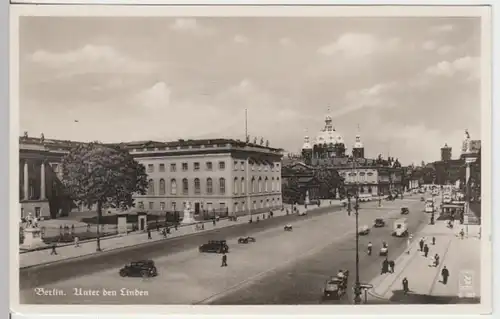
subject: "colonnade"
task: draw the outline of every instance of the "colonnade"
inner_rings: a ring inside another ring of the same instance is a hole
[[[23,200],[29,200],[33,198],[30,198],[29,179],[29,166],[28,160],[24,160],[23,167]],[[40,196],[39,200],[44,200],[46,199],[45,170],[45,163],[43,160],[40,165]]]

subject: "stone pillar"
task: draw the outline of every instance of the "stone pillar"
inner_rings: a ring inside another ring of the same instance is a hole
[[[118,233],[121,234],[127,234],[128,232],[127,224],[127,220],[128,214],[127,213],[117,214],[117,225]]]
[[[41,168],[40,188],[40,200],[42,200],[46,199],[46,194],[45,175],[45,163],[46,162],[42,161]]]
[[[28,167],[28,163],[26,159],[24,162],[24,179],[23,184],[24,196],[24,200],[29,200],[29,184]]]

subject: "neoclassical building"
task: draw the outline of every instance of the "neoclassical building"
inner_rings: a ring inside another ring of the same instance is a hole
[[[162,142],[148,141],[124,143],[136,160],[145,166],[149,180],[147,195],[135,195],[136,207],[152,212],[182,211],[186,204],[190,203],[196,214],[225,214],[238,215],[261,212],[272,207],[282,207],[281,186],[281,166],[282,150],[255,143],[248,143],[227,139],[213,139],[211,140],[181,140],[173,142]],[[21,216],[26,216],[30,211],[33,215],[54,218],[67,214],[71,211],[87,209],[82,207],[78,207],[64,195],[63,186],[61,182],[61,160],[78,142],[28,137],[26,133],[19,141],[20,149],[19,172],[19,193]]]

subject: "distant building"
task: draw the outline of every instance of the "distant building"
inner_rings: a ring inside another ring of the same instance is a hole
[[[445,144],[443,148],[441,148],[441,161],[447,161],[451,160],[452,156],[452,148]]]
[[[150,141],[123,143],[136,160],[145,166],[149,180],[149,187],[146,195],[135,195],[136,207],[152,212],[182,211],[189,201],[196,214],[207,216],[216,213],[220,215],[239,215],[251,212],[258,212],[282,206],[281,185],[281,150],[256,144],[227,139],[213,139],[211,140],[181,140],[174,142],[158,142]],[[90,209],[93,207],[78,207],[64,195],[64,187],[61,182],[61,160],[71,149],[82,143],[78,142],[28,137],[26,133],[20,140],[20,168],[19,179],[21,218],[30,213],[34,216],[55,218],[69,214],[70,211]]]

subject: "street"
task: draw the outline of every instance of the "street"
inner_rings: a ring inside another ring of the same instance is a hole
[[[354,212],[348,217],[345,210],[340,211],[336,208],[329,208],[330,213],[317,213],[306,216],[289,216],[239,228],[232,227],[215,232],[193,236],[152,246],[151,250],[133,249],[130,253],[114,254],[107,263],[92,269],[92,261],[70,264],[59,269],[74,267],[64,278],[56,282],[55,269],[53,275],[42,284],[26,286],[21,290],[20,297],[21,303],[49,304],[270,304],[320,304],[323,285],[328,277],[336,274],[339,269],[348,269],[350,273],[349,288],[355,281],[355,221]],[[393,220],[401,217],[400,208],[407,205],[411,213],[406,216],[410,233],[415,232],[428,222],[428,216],[423,211],[423,204],[414,196],[392,202],[383,201],[383,208],[377,208],[378,202],[362,203],[359,215],[359,226],[367,225],[371,227],[375,218],[383,217],[387,223],[385,227],[371,230],[369,235],[360,237],[360,282],[368,282],[379,273],[382,259],[377,253],[384,239],[389,245],[389,259],[398,257],[406,247],[406,238],[397,238],[390,236]],[[160,275],[150,279],[120,277],[117,272],[126,262],[153,257]],[[221,267],[221,256],[217,254],[199,254],[197,246],[211,239],[227,239],[229,244],[228,267]],[[256,238],[256,243],[238,244],[237,237],[250,235]],[[374,252],[372,256],[365,255],[368,241],[373,243]],[[352,295],[348,290],[348,296],[337,303],[352,303]],[[283,226],[288,223],[293,225],[293,232],[283,232]]]

